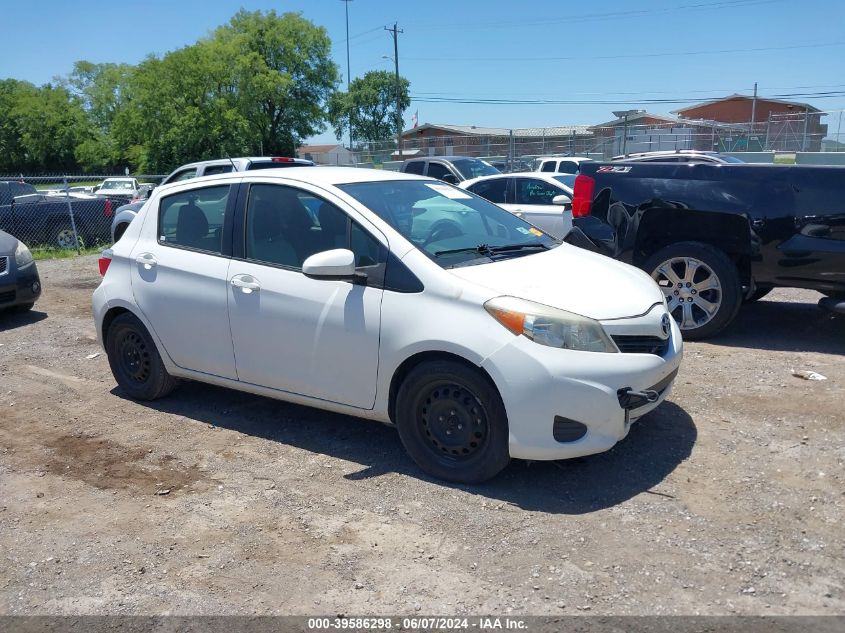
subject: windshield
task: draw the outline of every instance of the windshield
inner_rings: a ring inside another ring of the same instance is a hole
[[[108,189],[111,190],[130,190],[134,188],[132,181],[105,181],[99,189],[104,190]]]
[[[553,175],[553,178],[564,185],[571,190],[574,188],[575,181],[576,175],[572,174]]]
[[[460,172],[464,179],[470,179],[482,176],[501,174],[500,171],[485,161],[478,159],[466,158],[468,159],[457,159],[452,161],[453,166]]]
[[[473,194],[444,183],[414,181],[388,181],[348,184],[337,186],[381,217],[418,248],[444,268],[475,263],[483,263],[540,252],[558,245],[559,241],[501,208]]]

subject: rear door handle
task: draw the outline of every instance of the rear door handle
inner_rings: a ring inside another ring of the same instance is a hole
[[[151,269],[157,265],[157,261],[155,257],[150,253],[142,253],[135,258],[136,263],[142,266],[147,270]]]
[[[261,287],[257,279],[256,279],[250,275],[235,275],[230,281],[231,285],[236,288],[240,288],[244,294],[248,294],[259,291]]]

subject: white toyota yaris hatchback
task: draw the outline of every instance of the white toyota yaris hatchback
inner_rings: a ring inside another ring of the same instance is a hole
[[[631,422],[658,405],[669,393],[682,357],[682,338],[653,279],[635,268],[561,242],[476,195],[432,179],[375,170],[330,167],[271,170],[207,177],[157,188],[124,235],[99,261],[103,280],[92,298],[97,330],[120,388],[132,398],[150,400],[169,394],[181,377],[394,424],[408,453],[421,468],[435,477],[461,482],[479,482],[498,474],[511,457],[538,460],[570,458],[605,451],[627,435]]]

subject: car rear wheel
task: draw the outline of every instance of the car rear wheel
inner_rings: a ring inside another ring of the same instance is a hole
[[[659,285],[666,298],[669,312],[674,316],[685,339],[694,340],[710,337],[724,329],[735,317],[742,302],[741,284],[736,266],[722,251],[705,243],[691,242],[681,242],[664,248],[650,257],[643,267]]]
[[[396,422],[401,440],[407,452],[422,470],[437,478],[460,483],[477,483],[492,478],[509,463],[507,415],[497,390],[481,372],[456,362],[443,360],[426,363],[413,369],[400,386],[397,396]]]
[[[55,232],[53,240],[53,244],[60,249],[70,249],[83,248],[84,244],[82,236],[77,233],[75,235],[73,229],[69,224],[58,228]]]
[[[153,400],[166,396],[175,388],[177,381],[166,370],[152,338],[142,323],[133,314],[125,313],[115,317],[106,334],[106,351],[112,372],[121,389],[134,399],[141,400]]]

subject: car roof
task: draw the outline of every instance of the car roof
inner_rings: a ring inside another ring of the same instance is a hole
[[[519,178],[537,178],[552,182],[560,187],[567,188],[565,184],[556,179],[557,176],[571,176],[575,178],[576,174],[569,174],[557,172],[548,172],[525,171],[521,172],[517,172],[498,174],[487,175],[465,180],[458,185],[464,188],[479,182],[495,179],[516,177]]]
[[[435,156],[415,157],[407,159],[403,162],[413,162],[428,161],[437,160],[446,161],[463,160],[467,159],[472,160],[483,160],[477,157],[461,156],[456,156]]]
[[[231,172],[171,183],[164,187],[169,188],[173,186],[197,183],[217,182],[247,178],[283,178],[287,180],[296,180],[300,182],[335,186],[345,184],[368,182],[411,180],[418,180],[440,182],[435,179],[396,171],[351,167],[323,167],[315,168],[302,166],[271,169],[265,169],[249,172]]]
[[[645,152],[640,152],[614,156],[613,159],[617,159],[643,157],[672,156],[681,155],[701,156],[716,157],[720,156],[719,152],[702,150],[696,150],[681,149],[677,150],[665,150]]]

